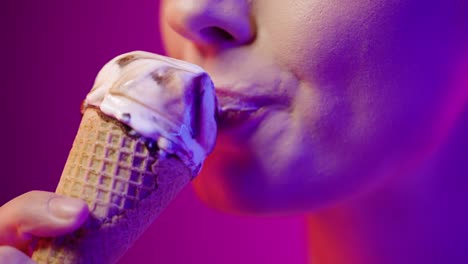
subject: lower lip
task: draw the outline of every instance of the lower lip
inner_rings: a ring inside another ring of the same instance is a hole
[[[218,117],[218,128],[221,130],[242,129],[245,128],[253,128],[260,122],[266,111],[267,110],[263,109],[259,109],[239,110],[232,109],[220,110]]]
[[[224,129],[230,129],[235,128],[241,126],[246,123],[256,115],[260,110],[258,109],[241,110],[233,109],[227,109],[223,110],[223,109],[219,112],[218,119],[218,127],[223,130]]]
[[[265,97],[257,96],[251,97],[218,88],[217,92],[219,107],[217,122],[219,130],[241,132],[250,132],[254,131],[267,115],[272,111],[287,107],[289,105],[283,100],[279,100],[282,98]]]

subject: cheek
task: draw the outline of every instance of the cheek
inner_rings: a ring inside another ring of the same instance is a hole
[[[367,31],[372,30],[379,22],[370,18],[378,12],[368,2],[356,1],[346,2],[344,1],[296,1],[292,4],[285,5],[285,1],[274,1],[258,10],[259,23],[259,42],[264,41],[266,48],[272,52],[282,64],[294,71],[300,79],[318,82],[346,80],[352,76],[352,71],[361,58],[363,51],[369,40]],[[310,73],[314,73],[312,77]]]

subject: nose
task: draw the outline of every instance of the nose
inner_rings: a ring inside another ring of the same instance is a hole
[[[166,21],[172,30],[199,46],[209,46],[218,48],[224,46],[231,46],[242,45],[250,42],[254,39],[256,30],[251,15],[250,4],[251,0],[167,0],[163,8]]]

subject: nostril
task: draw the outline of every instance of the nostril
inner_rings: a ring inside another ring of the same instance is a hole
[[[223,29],[215,26],[211,26],[213,27],[208,27],[201,29],[199,33],[200,33],[201,37],[206,41],[216,43],[227,42],[231,42],[235,41],[235,40],[234,36],[230,34],[230,33]]]

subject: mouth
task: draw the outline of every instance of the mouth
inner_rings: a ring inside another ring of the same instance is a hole
[[[218,100],[218,112],[217,119],[218,127],[220,130],[244,127],[253,127],[260,123],[265,115],[272,110],[288,109],[290,105],[288,98],[274,95],[257,95],[253,96],[235,92],[225,89],[217,88],[216,93]]]

